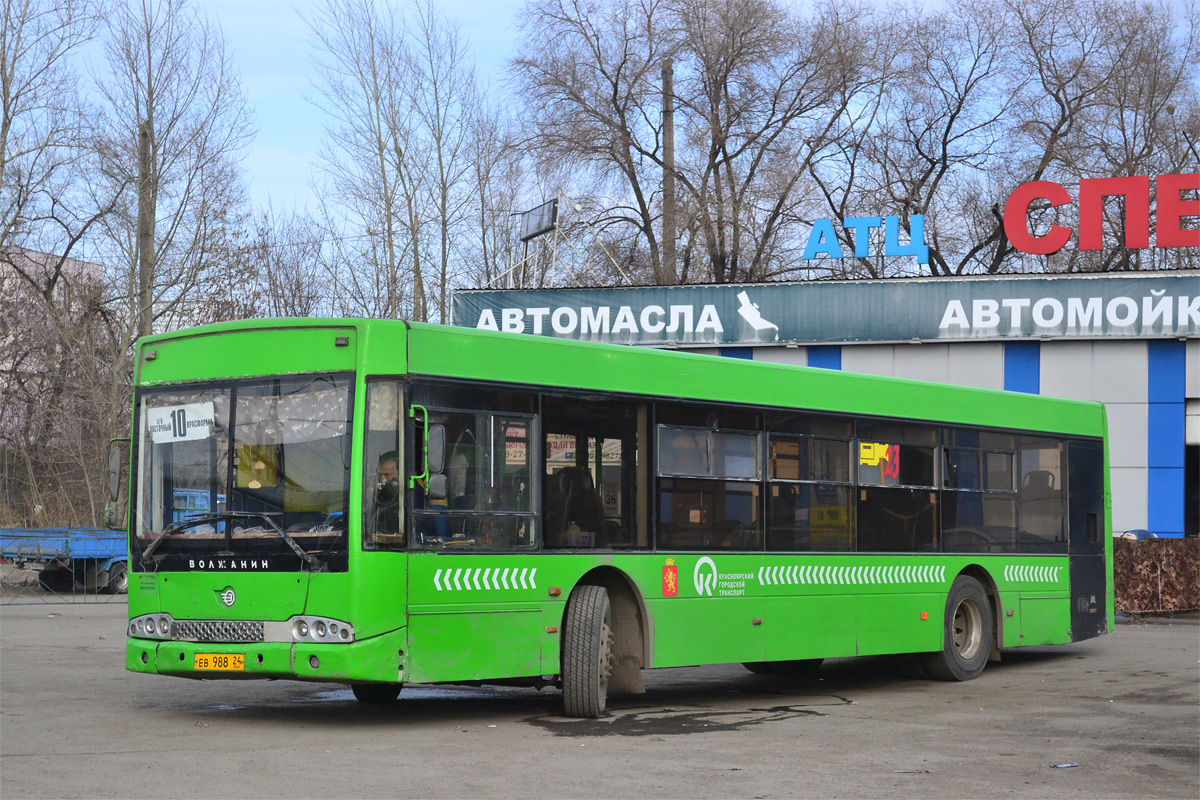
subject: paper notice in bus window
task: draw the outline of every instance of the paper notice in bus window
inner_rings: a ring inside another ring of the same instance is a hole
[[[882,443],[860,442],[860,466],[877,466],[879,471],[878,485],[892,485],[899,482],[901,445]],[[864,482],[877,483],[872,479],[868,479],[864,472]]]
[[[879,466],[881,459],[888,459],[891,445],[884,443],[860,442],[860,465],[871,466]]]
[[[605,513],[606,516],[614,517],[620,515],[620,485],[614,482],[604,482],[602,486],[601,494]]]
[[[147,409],[147,421],[152,442],[157,444],[207,439],[210,436],[214,421],[214,404],[209,402],[151,408]]]

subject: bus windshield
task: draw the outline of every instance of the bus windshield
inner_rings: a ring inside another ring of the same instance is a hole
[[[318,375],[235,381],[142,390],[137,399],[138,431],[134,481],[137,494],[132,551],[163,568],[222,569],[298,569],[304,564],[344,570],[346,563],[346,519],[350,476],[352,383],[350,375]]]

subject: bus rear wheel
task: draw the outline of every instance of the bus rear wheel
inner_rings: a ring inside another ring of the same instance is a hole
[[[608,684],[612,669],[612,642],[611,607],[607,590],[600,586],[584,585],[576,588],[568,605],[563,634],[562,674],[564,709],[567,716],[585,718],[598,718],[606,709]]]
[[[351,686],[354,696],[360,703],[376,705],[382,705],[391,703],[397,700],[402,688],[402,684],[392,684],[381,683],[377,684],[355,684]]]
[[[944,643],[942,651],[923,655],[924,666],[933,678],[946,681],[963,681],[976,679],[983,671],[989,658],[994,624],[992,610],[983,586],[973,577],[961,574],[955,580],[948,595],[944,620]]]

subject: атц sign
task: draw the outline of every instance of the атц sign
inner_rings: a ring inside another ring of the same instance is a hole
[[[813,223],[802,258],[808,260],[822,258],[915,257],[920,264],[928,264],[929,250],[924,238],[924,215],[913,214],[908,219],[908,243],[901,243],[901,217],[847,217],[842,223],[846,240],[854,243],[846,249],[840,243],[834,220],[817,219]],[[1078,192],[1078,250],[1094,251],[1103,249],[1104,202],[1106,198],[1121,197],[1124,202],[1123,246],[1127,249],[1144,249],[1150,247],[1151,213],[1151,180],[1147,175],[1080,180]],[[1070,228],[1054,223],[1043,233],[1037,234],[1030,229],[1029,214],[1031,209],[1047,210],[1071,204],[1074,199],[1065,187],[1050,181],[1035,181],[1020,185],[1012,192],[1005,205],[1003,219],[1005,234],[1014,247],[1021,252],[1044,255],[1057,252],[1066,246],[1075,232]],[[1200,193],[1200,173],[1158,175],[1153,188],[1156,213],[1155,246],[1161,248],[1200,247],[1200,229],[1185,226],[1184,219],[1200,217],[1200,198],[1185,197],[1186,193]],[[884,232],[882,253],[872,252],[870,231],[881,227]]]
[[[1003,278],[927,278],[896,280],[526,291],[463,291],[453,294],[452,323],[469,327],[591,341],[647,345],[697,347],[739,345],[1009,339],[1029,337],[1094,338],[1127,336],[1140,338],[1200,336],[1200,271],[1180,271],[1098,276],[1010,276]]]

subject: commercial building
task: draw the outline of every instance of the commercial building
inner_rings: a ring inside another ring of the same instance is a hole
[[[1092,275],[1026,275],[862,281],[594,289],[462,291],[454,295],[452,322],[465,326],[595,341],[670,348],[782,364],[818,367],[1103,402],[1109,415],[1113,531],[1147,529],[1161,536],[1195,536],[1200,528],[1200,271]]]

